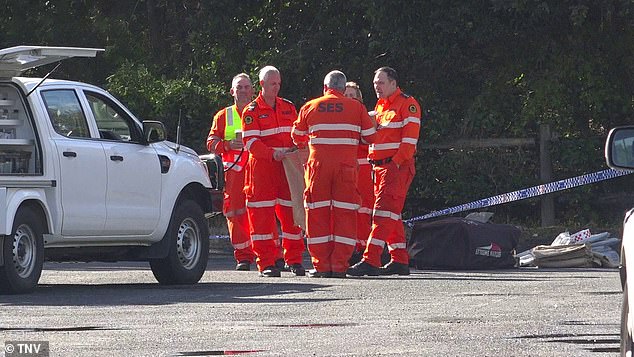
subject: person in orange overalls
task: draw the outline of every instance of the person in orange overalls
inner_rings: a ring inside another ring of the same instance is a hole
[[[357,232],[356,222],[360,199],[357,189],[358,166],[357,161],[357,153],[360,140],[373,143],[376,133],[376,128],[365,107],[361,102],[344,96],[346,80],[344,73],[332,70],[324,79],[323,96],[309,101],[301,108],[292,132],[293,141],[301,148],[309,143],[309,154],[305,174],[306,188],[304,193],[306,213],[306,225],[308,248],[315,269],[308,272],[309,277],[345,277],[349,265],[348,261],[355,249]]]
[[[221,156],[223,160],[225,179],[223,212],[226,218],[231,243],[234,249],[234,256],[237,262],[236,270],[248,271],[254,259],[254,254],[251,248],[251,244],[249,224],[246,212],[246,199],[243,191],[244,181],[244,170],[249,154],[244,150],[241,135],[241,114],[245,106],[250,103],[254,93],[252,83],[248,75],[243,72],[233,77],[230,92],[234,99],[234,104],[218,111],[214,117],[213,122],[206,141],[207,148],[210,152]]]
[[[244,109],[242,117],[243,141],[245,147],[249,152],[244,188],[247,200],[247,210],[250,223],[252,243],[260,276],[267,277],[281,277],[280,269],[275,263],[278,249],[276,245],[277,231],[275,216],[280,220],[282,233],[282,246],[284,253],[284,259],[291,272],[298,276],[306,275],[302,263],[302,255],[305,248],[300,228],[294,224],[290,191],[283,165],[281,161],[287,152],[294,148],[290,134],[293,122],[297,117],[297,111],[292,102],[278,96],[281,84],[280,72],[274,66],[266,66],[259,71],[259,78],[262,89],[257,98]]]
[[[367,240],[371,231],[372,211],[374,203],[374,193],[372,173],[372,167],[368,160],[368,144],[359,144],[357,160],[359,166],[357,186],[357,189],[361,197],[361,205],[357,214],[357,244],[351,260],[353,264],[360,260],[365,248]],[[347,82],[346,85],[344,96],[355,99],[363,103],[363,96],[358,84],[354,82]]]
[[[409,257],[406,248],[405,234],[401,214],[408,189],[413,179],[415,172],[414,157],[418,140],[421,120],[421,110],[417,101],[412,97],[402,92],[397,83],[398,78],[395,69],[388,67],[380,67],[375,73],[373,83],[378,100],[375,108],[378,127],[377,140],[369,147],[369,159],[373,167],[375,178],[374,188],[375,196],[372,230],[362,260],[348,269],[347,274],[351,276],[378,275],[409,275]],[[381,255],[386,244],[391,257],[391,261],[381,268]]]

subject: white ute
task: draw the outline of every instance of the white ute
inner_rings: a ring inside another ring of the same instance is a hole
[[[198,282],[207,267],[209,240],[206,216],[221,210],[221,173],[211,178],[209,173],[217,173],[218,158],[203,162],[193,150],[165,140],[165,130],[162,123],[154,121],[140,121],[114,97],[100,88],[88,84],[62,80],[18,77],[23,70],[73,57],[94,57],[103,49],[30,46],[20,46],[0,50],[0,293],[24,293],[34,289],[40,277],[44,260],[61,261],[149,261],[153,273],[160,284],[188,284]]]

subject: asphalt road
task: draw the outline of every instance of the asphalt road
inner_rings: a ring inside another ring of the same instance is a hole
[[[414,271],[411,276],[344,279],[319,279],[293,276],[285,272],[281,278],[259,278],[256,272],[235,272],[230,256],[214,256],[201,282],[192,286],[161,287],[157,284],[146,264],[47,263],[38,289],[30,295],[0,296],[0,341],[49,341],[50,356],[203,356],[235,354],[249,356],[616,356],[619,350],[619,328],[621,292],[617,269],[571,269],[551,270],[530,268],[488,271]]]

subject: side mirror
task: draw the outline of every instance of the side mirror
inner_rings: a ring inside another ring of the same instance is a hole
[[[206,155],[199,155],[199,158],[205,163],[212,186],[214,189],[221,190],[224,188],[224,167],[222,162],[222,158],[218,155],[212,154],[208,154]]]
[[[151,143],[158,142],[166,140],[165,128],[163,123],[158,121],[143,121],[143,133],[145,141],[149,144]]]
[[[616,169],[621,169],[634,170],[634,126],[623,126],[621,127],[615,127],[609,132],[605,147],[605,156],[607,165],[611,168]]]

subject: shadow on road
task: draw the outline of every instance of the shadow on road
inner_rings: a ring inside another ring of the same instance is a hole
[[[87,285],[83,284],[41,284],[32,294],[16,295],[0,295],[0,305],[29,306],[106,306],[129,305],[166,305],[180,303],[267,303],[271,304],[280,303],[305,303],[333,301],[338,299],[323,299],[292,297],[293,294],[308,293],[329,287],[330,285],[303,283],[228,283],[199,283],[194,285],[172,286],[162,286],[156,283]]]

